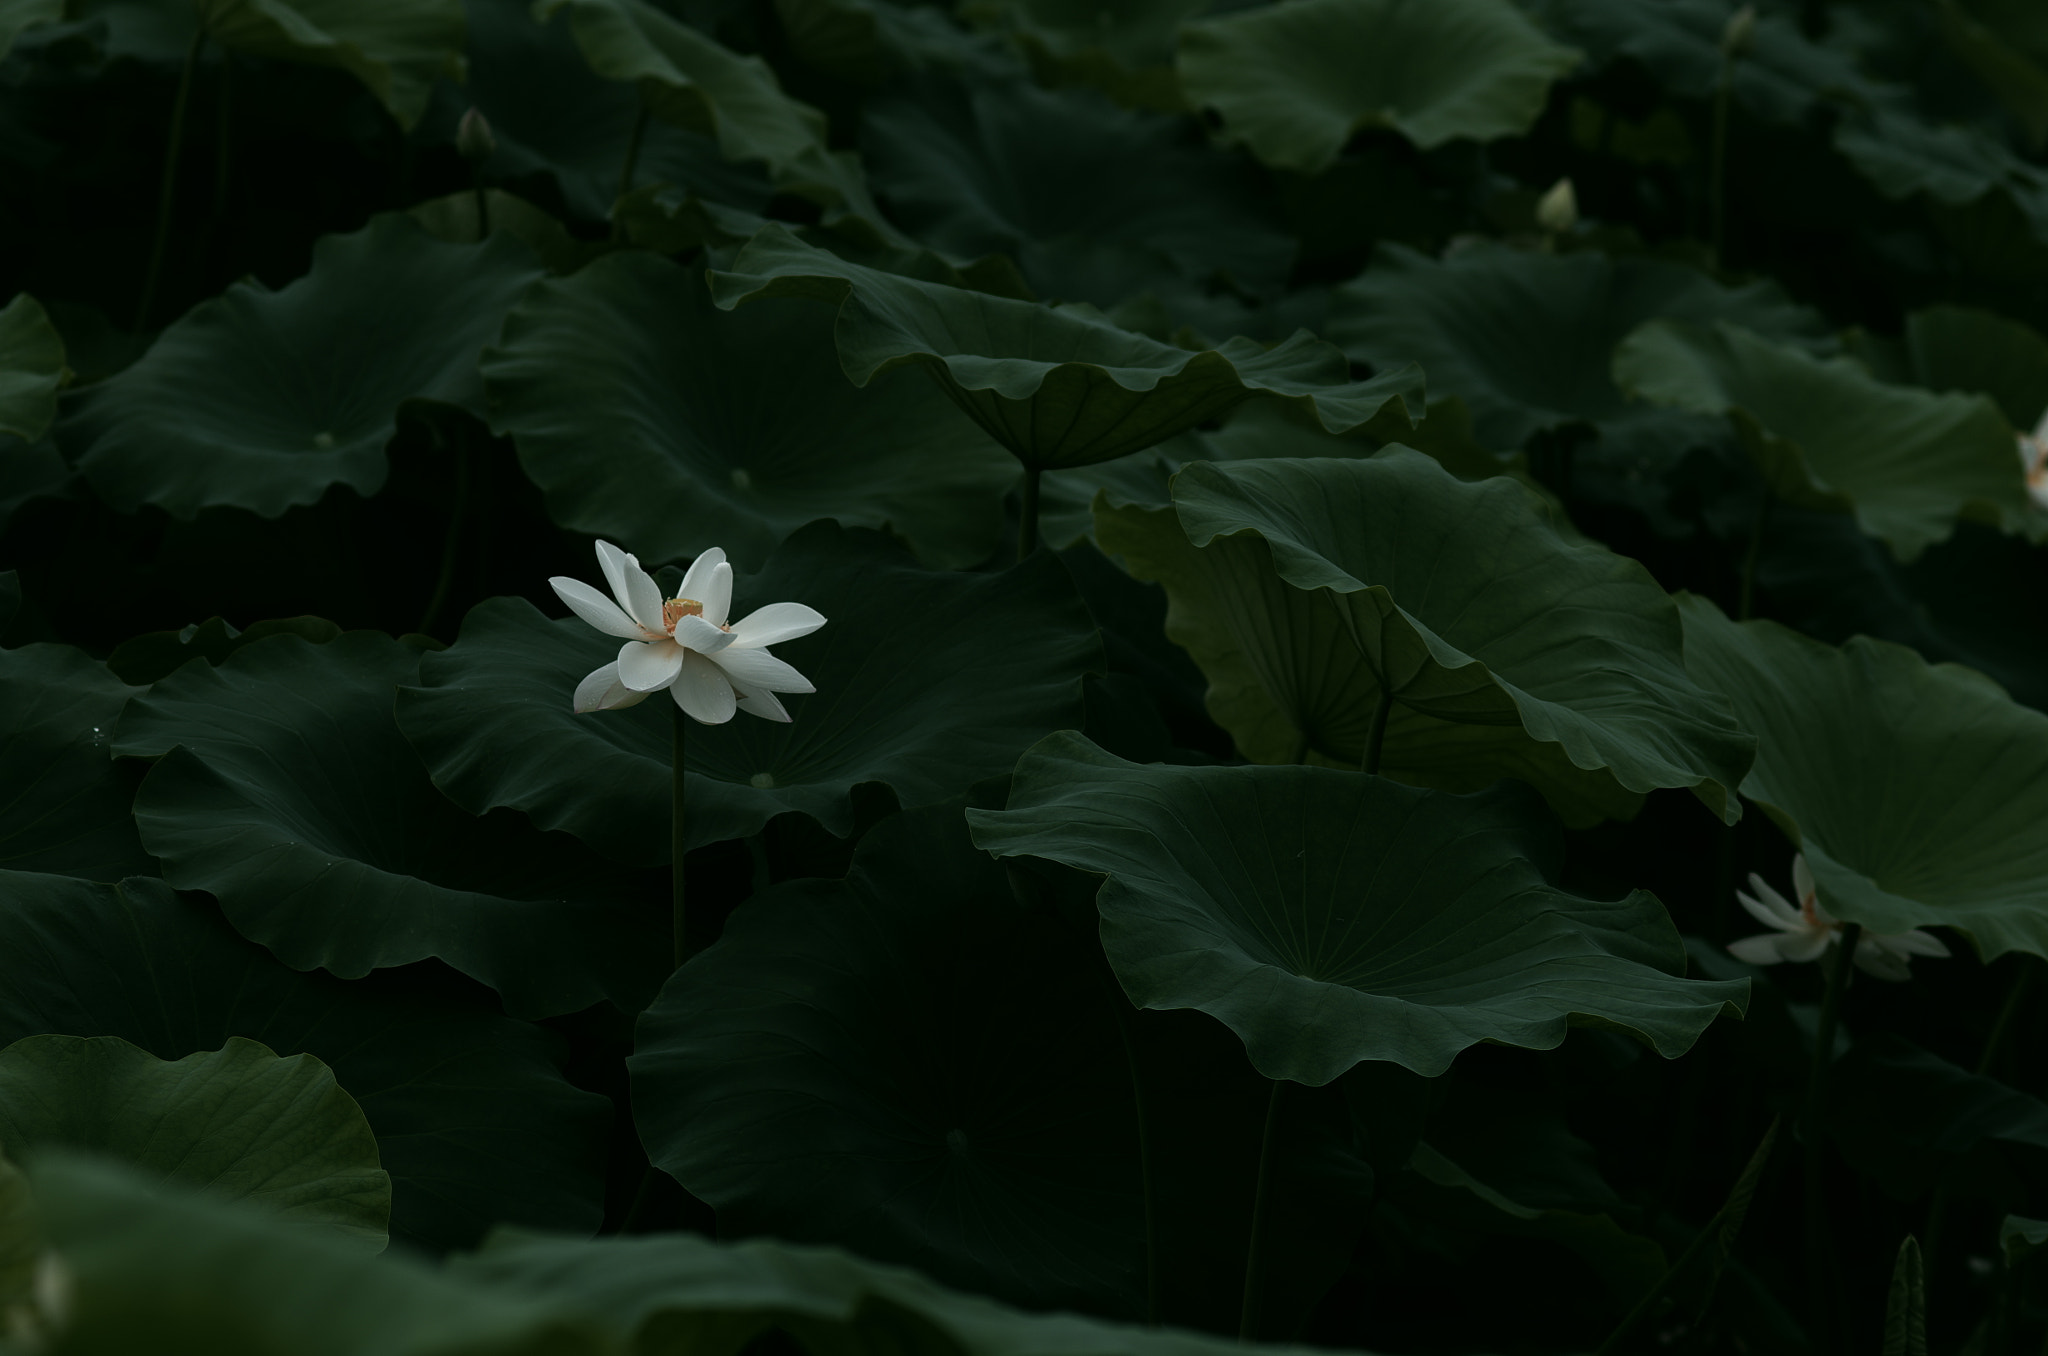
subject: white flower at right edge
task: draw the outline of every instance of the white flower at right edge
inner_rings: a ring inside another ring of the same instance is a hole
[[[1843,926],[1820,905],[1813,877],[1801,854],[1793,859],[1793,882],[1799,903],[1796,908],[1754,872],[1748,878],[1757,896],[1736,891],[1741,907],[1775,931],[1741,939],[1728,945],[1727,951],[1750,964],[1769,965],[1784,961],[1806,962],[1821,958],[1840,938]],[[1909,961],[1914,956],[1947,958],[1951,953],[1938,938],[1918,929],[1896,934],[1862,933],[1854,954],[1855,965],[1878,978],[1895,982],[1910,978]]]
[[[2031,434],[2017,434],[2018,450],[2023,469],[2029,496],[2037,507],[2048,511],[2048,411],[2044,413]]]

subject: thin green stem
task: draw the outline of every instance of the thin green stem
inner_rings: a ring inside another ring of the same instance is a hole
[[[1257,1330],[1263,1293],[1264,1254],[1281,1099],[1285,1081],[1275,1079],[1272,1083],[1262,1134],[1247,1251],[1239,1333],[1240,1341],[1251,1341]]]
[[[1026,470],[1020,493],[1020,516],[1017,558],[1020,563],[1035,550],[1038,546],[1042,471],[1034,467]]]
[[[1393,702],[1393,688],[1382,675],[1380,685],[1380,692],[1368,732],[1367,741],[1361,767],[1364,772],[1376,775],[1380,771],[1385,735]]]
[[[646,1165],[628,1210],[617,1231],[621,1236],[632,1233],[644,1214],[652,1199],[657,1169],[650,1162]]]
[[[1609,1356],[1619,1345],[1661,1301],[1690,1268],[1718,1235],[1728,1210],[1725,1204],[1694,1237],[1684,1250],[1659,1279],[1616,1326],[1595,1352],[1595,1356]]]
[[[2023,954],[2016,957],[2019,967],[2010,980],[2004,1000],[1983,1046],[1974,1072],[1989,1077],[2001,1054],[2016,1017],[2032,984],[2038,966]],[[1938,1269],[1947,1230],[1950,1200],[1947,1189],[1937,1185],[1930,1200],[1923,1231],[1923,1259],[1929,1286],[1938,1285]]]
[[[673,964],[679,970],[688,957],[691,935],[686,923],[685,755],[689,718],[678,703],[670,702],[674,709],[672,757],[672,903]]]
[[[1800,1126],[1804,1146],[1807,1270],[1807,1286],[1814,1308],[1811,1317],[1816,1349],[1824,1356],[1837,1350],[1838,1341],[1825,1188],[1824,1116],[1828,1077],[1843,996],[1849,983],[1854,953],[1861,936],[1861,924],[1845,924],[1828,973]]]
[[[478,241],[487,240],[491,231],[487,191],[480,169],[472,171],[472,185],[478,224]]]
[[[622,200],[632,191],[644,134],[649,118],[649,110],[643,98],[629,137],[616,198]],[[615,242],[623,238],[623,223],[615,201],[610,238]]]
[[[224,54],[221,66],[216,124],[214,185],[211,215],[216,222],[227,216],[231,144],[231,125],[230,100],[232,61]]]
[[[459,434],[453,439],[446,438],[436,429],[436,441],[453,453],[455,464],[455,486],[436,585],[417,630],[422,634],[430,634],[451,592],[458,559],[458,549],[464,521],[468,514],[470,494],[470,456],[466,437]]]
[[[1735,56],[1731,53],[1723,53],[1715,97],[1712,128],[1709,193],[1710,223],[1710,265],[1718,270],[1722,260],[1725,232],[1725,183],[1729,114]]]
[[[1155,1326],[1159,1323],[1158,1281],[1159,1277],[1155,1185],[1148,1114],[1132,1025],[1133,1012],[1125,996],[1114,980],[1105,975],[1105,986],[1112,1009],[1115,1013],[1131,1087],[1136,1125],[1143,1208],[1146,1262],[1146,1323]]]
[[[153,307],[168,249],[177,178],[187,112],[198,56],[205,37],[203,28],[191,40],[182,66],[174,102],[160,186],[155,232],[144,284],[138,302],[132,329],[139,332],[144,328]]]
[[[1752,617],[1754,581],[1773,498],[1767,485],[1763,491],[1753,522],[1750,537],[1741,570],[1738,620],[1748,620]]]

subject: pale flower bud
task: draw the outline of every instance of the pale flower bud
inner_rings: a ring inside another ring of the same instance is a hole
[[[488,121],[476,107],[470,107],[459,121],[456,137],[456,148],[462,156],[473,163],[478,163],[489,158],[496,150],[496,143]]]
[[[1535,210],[1536,221],[1542,229],[1553,235],[1568,233],[1575,227],[1579,216],[1573,183],[1569,177],[1559,179],[1538,201]]]
[[[1724,28],[1721,40],[1721,50],[1724,55],[1733,57],[1746,51],[1752,39],[1758,16],[1754,3],[1743,5],[1731,15]]]

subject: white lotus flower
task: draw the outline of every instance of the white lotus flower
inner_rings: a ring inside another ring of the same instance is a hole
[[[2028,492],[2037,507],[2048,510],[2048,411],[2044,413],[2031,434],[2017,434],[2019,456],[2024,470]]]
[[[1817,897],[1815,881],[1801,854],[1793,859],[1793,883],[1800,903],[1796,908],[1754,872],[1748,877],[1756,897],[1737,891],[1738,902],[1752,915],[1775,931],[1745,938],[1729,944],[1728,951],[1739,959],[1762,966],[1784,961],[1815,961],[1840,939],[1842,924],[1825,911]],[[1902,981],[1910,978],[1909,961],[1912,956],[1946,957],[1951,954],[1939,938],[1918,929],[1896,934],[1862,933],[1853,956],[1857,966],[1883,980]]]
[[[573,708],[579,713],[629,707],[666,688],[682,711],[703,724],[725,723],[740,709],[778,722],[791,720],[775,693],[811,693],[816,688],[789,664],[771,655],[765,646],[809,634],[827,621],[811,607],[792,602],[770,604],[736,623],[727,624],[734,576],[722,550],[714,547],[697,556],[682,581],[678,597],[664,600],[656,583],[633,556],[602,540],[595,549],[613,594],[612,598],[573,578],[556,577],[549,580],[558,595],[586,624],[624,641],[617,660],[589,674],[576,688]]]

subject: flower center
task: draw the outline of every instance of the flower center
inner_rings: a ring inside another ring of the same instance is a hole
[[[665,629],[672,634],[678,622],[685,616],[703,616],[703,605],[696,600],[684,598],[672,598],[663,602],[663,620]]]

